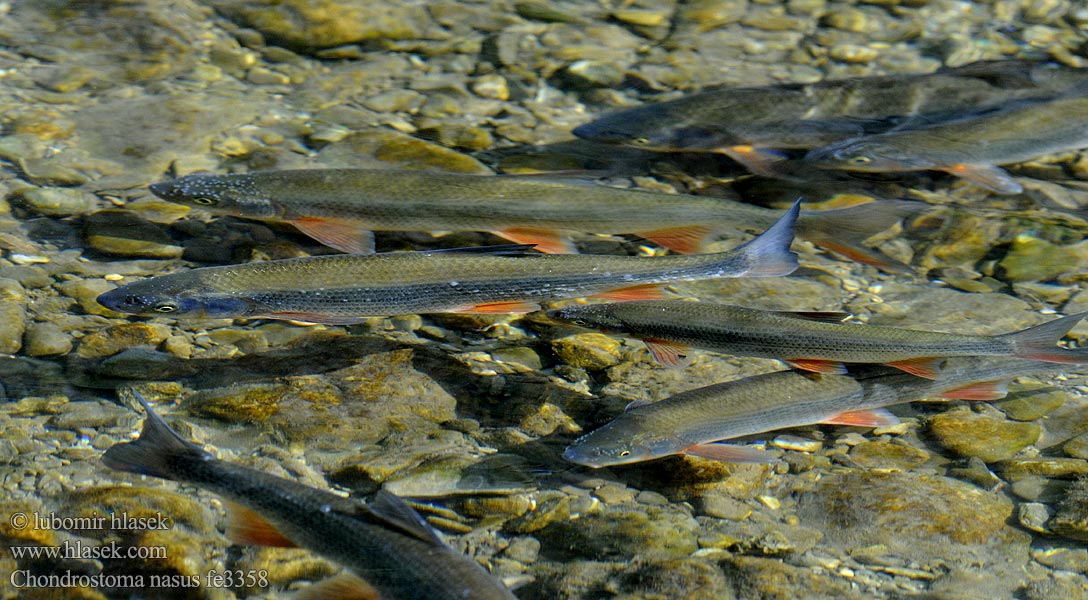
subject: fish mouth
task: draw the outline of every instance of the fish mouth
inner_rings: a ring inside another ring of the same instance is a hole
[[[575,446],[568,446],[562,454],[562,457],[569,462],[596,469],[602,467],[603,465],[584,455],[580,454]]]

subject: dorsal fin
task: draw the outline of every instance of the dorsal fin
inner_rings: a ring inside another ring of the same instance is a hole
[[[774,311],[778,314],[789,317],[822,322],[836,323],[841,322],[853,315],[849,312],[837,311]]]

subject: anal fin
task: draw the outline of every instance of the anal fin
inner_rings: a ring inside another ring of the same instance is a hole
[[[1017,194],[1023,191],[1022,185],[1017,182],[1004,170],[999,167],[992,165],[966,164],[959,164],[948,167],[943,170],[953,175],[1000,194]]]
[[[504,301],[500,302],[483,303],[453,310],[451,312],[467,313],[472,314],[520,314],[532,312],[540,309],[540,305],[532,302],[518,301]]]
[[[958,388],[941,393],[940,397],[949,399],[966,400],[980,400],[984,401],[1001,399],[1007,396],[1008,390],[1008,381],[987,381],[974,383]]]
[[[890,426],[900,423],[899,419],[885,409],[870,409],[866,410],[849,411],[821,421],[822,423],[829,424],[854,426],[869,427],[883,427]]]
[[[689,254],[699,252],[705,244],[707,238],[713,230],[708,226],[694,226],[688,226],[667,228],[650,231],[639,232],[638,235],[659,245],[679,253]]]
[[[645,284],[612,290],[591,295],[590,297],[610,300],[620,302],[642,300],[660,300],[665,298],[665,297],[659,284]]]
[[[931,380],[936,379],[939,371],[939,366],[940,358],[928,357],[924,357],[886,363],[890,366],[894,367],[911,374]]]
[[[505,229],[493,231],[494,235],[522,244],[531,244],[540,252],[552,254],[573,254],[578,252],[571,242],[563,237],[559,230],[525,227],[511,227]]]
[[[841,362],[819,359],[788,359],[784,361],[794,368],[802,370],[826,374],[845,374],[847,371],[845,367]]]
[[[234,543],[238,545],[247,545],[277,547],[296,547],[295,543],[286,537],[273,525],[256,512],[249,508],[240,504],[227,501],[227,507],[228,521],[226,529],[226,536]]]

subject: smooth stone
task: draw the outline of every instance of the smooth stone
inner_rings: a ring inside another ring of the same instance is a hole
[[[17,196],[22,204],[28,208],[42,215],[61,217],[84,213],[90,210],[94,201],[91,195],[78,189],[66,188],[36,188],[23,191]]]
[[[624,77],[623,69],[614,64],[590,60],[577,60],[566,69],[565,74],[571,85],[578,88],[613,87],[621,83]]]
[[[84,428],[93,428],[98,429],[116,426],[119,420],[132,413],[128,410],[115,404],[99,401],[82,401],[68,403],[63,407],[63,411],[49,418],[48,423],[50,427],[75,431]]]
[[[929,424],[929,430],[941,446],[959,456],[968,457],[978,457],[987,463],[999,461],[1010,458],[1023,449],[1038,441],[1041,434],[1040,426],[1033,423],[1022,423],[999,419],[966,410],[955,410],[933,416]]]
[[[1033,421],[1039,419],[1062,406],[1066,400],[1067,392],[1049,385],[1039,384],[1020,384],[1014,383],[1009,385],[1009,394],[1004,399],[993,402],[992,405],[1002,411],[1010,419],[1018,421]]]
[[[550,435],[558,431],[565,433],[577,433],[581,431],[581,427],[559,407],[554,404],[545,402],[534,411],[522,418],[519,424],[519,429],[527,434],[539,437]]]
[[[68,353],[73,347],[72,338],[59,327],[52,323],[33,323],[28,326],[24,336],[25,352],[30,356],[36,357],[62,355]]]
[[[1030,458],[1006,460],[999,465],[1000,471],[1006,480],[1015,481],[1030,476],[1039,476],[1053,478],[1071,478],[1088,476],[1088,460],[1056,457],[1057,458]]]
[[[587,369],[591,371],[604,369],[619,364],[621,360],[620,351],[621,343],[615,339],[606,335],[598,333],[580,333],[552,340],[550,346],[563,363],[568,365]]]
[[[723,494],[706,494],[700,497],[699,507],[702,514],[711,517],[739,521],[746,519],[752,514],[753,510],[748,504]]]
[[[1039,533],[1050,533],[1045,524],[1051,517],[1050,511],[1045,504],[1034,502],[1027,502],[1019,505],[1017,513],[1018,521],[1022,526],[1029,530]]]
[[[122,323],[91,333],[81,339],[77,351],[78,356],[85,358],[94,358],[112,356],[124,350],[138,346],[155,346],[167,338],[171,332],[169,327],[161,324],[141,323]]]
[[[435,37],[441,33],[428,14],[425,5],[381,0],[212,0],[208,3],[226,16],[244,26],[257,30],[270,41],[296,49],[327,48],[371,40],[405,40]]]
[[[112,256],[128,256],[146,258],[167,259],[180,258],[184,251],[183,247],[173,244],[173,240],[160,226],[142,219],[126,211],[101,211],[87,217],[84,221],[84,237],[89,247]]]
[[[1028,234],[1021,234],[1014,238],[1005,257],[998,263],[1002,279],[1010,282],[1039,281],[1051,280],[1063,274],[1082,269],[1088,262],[1088,241],[1068,245],[1060,246]]]
[[[77,279],[59,283],[55,286],[61,293],[76,301],[85,313],[115,318],[120,318],[125,316],[124,314],[108,309],[97,302],[97,296],[118,286],[114,283],[101,279]]]
[[[0,278],[0,354],[14,354],[20,351],[23,345],[23,339],[26,328],[27,314],[26,309],[27,301],[25,291],[22,285],[16,280],[7,278]]]
[[[1081,479],[1075,482],[1067,488],[1065,495],[1058,504],[1053,517],[1048,523],[1049,529],[1057,535],[1084,542],[1088,540],[1088,480]]]
[[[854,589],[853,582],[843,578],[823,576],[810,568],[792,565],[780,559],[755,556],[730,556],[724,563],[732,574],[731,581],[735,587],[736,598],[834,598],[840,600],[862,600],[870,596]]]
[[[1088,459],[1088,433],[1083,433],[1069,440],[1062,446],[1062,450],[1070,457],[1082,459]]]
[[[929,452],[900,443],[877,441],[867,441],[852,447],[849,453],[850,458],[860,467],[872,469],[896,469],[909,470],[917,467],[928,461],[930,457]]]
[[[491,147],[495,141],[488,131],[479,127],[461,123],[442,123],[434,127],[422,128],[416,133],[421,137],[436,141],[445,146],[472,151],[482,150]]]
[[[1057,570],[1081,573],[1088,573],[1088,549],[1080,548],[1059,548],[1040,548],[1032,551],[1032,558],[1042,564]]]
[[[921,537],[931,538],[938,534],[958,544],[983,544],[994,538],[1003,528],[1013,509],[1011,501],[1002,494],[986,492],[975,486],[951,478],[902,472],[850,471],[821,478],[814,490],[805,494],[799,501],[799,515],[808,526],[826,525],[825,531],[829,537],[855,544],[879,544],[895,540],[906,549]]]
[[[624,559],[640,555],[680,558],[688,556],[698,549],[697,538],[698,525],[692,517],[671,507],[616,505],[600,504],[601,509],[581,515],[577,520],[569,519],[556,520],[534,534],[542,542],[542,552],[548,555],[595,560]]]

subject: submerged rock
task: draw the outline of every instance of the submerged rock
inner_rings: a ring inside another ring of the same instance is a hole
[[[930,422],[929,429],[941,445],[959,456],[968,457],[976,456],[987,462],[995,462],[1010,458],[1018,452],[1036,442],[1041,434],[1040,426],[1033,423],[1024,423],[1000,419],[966,410],[954,410],[934,416]]]

